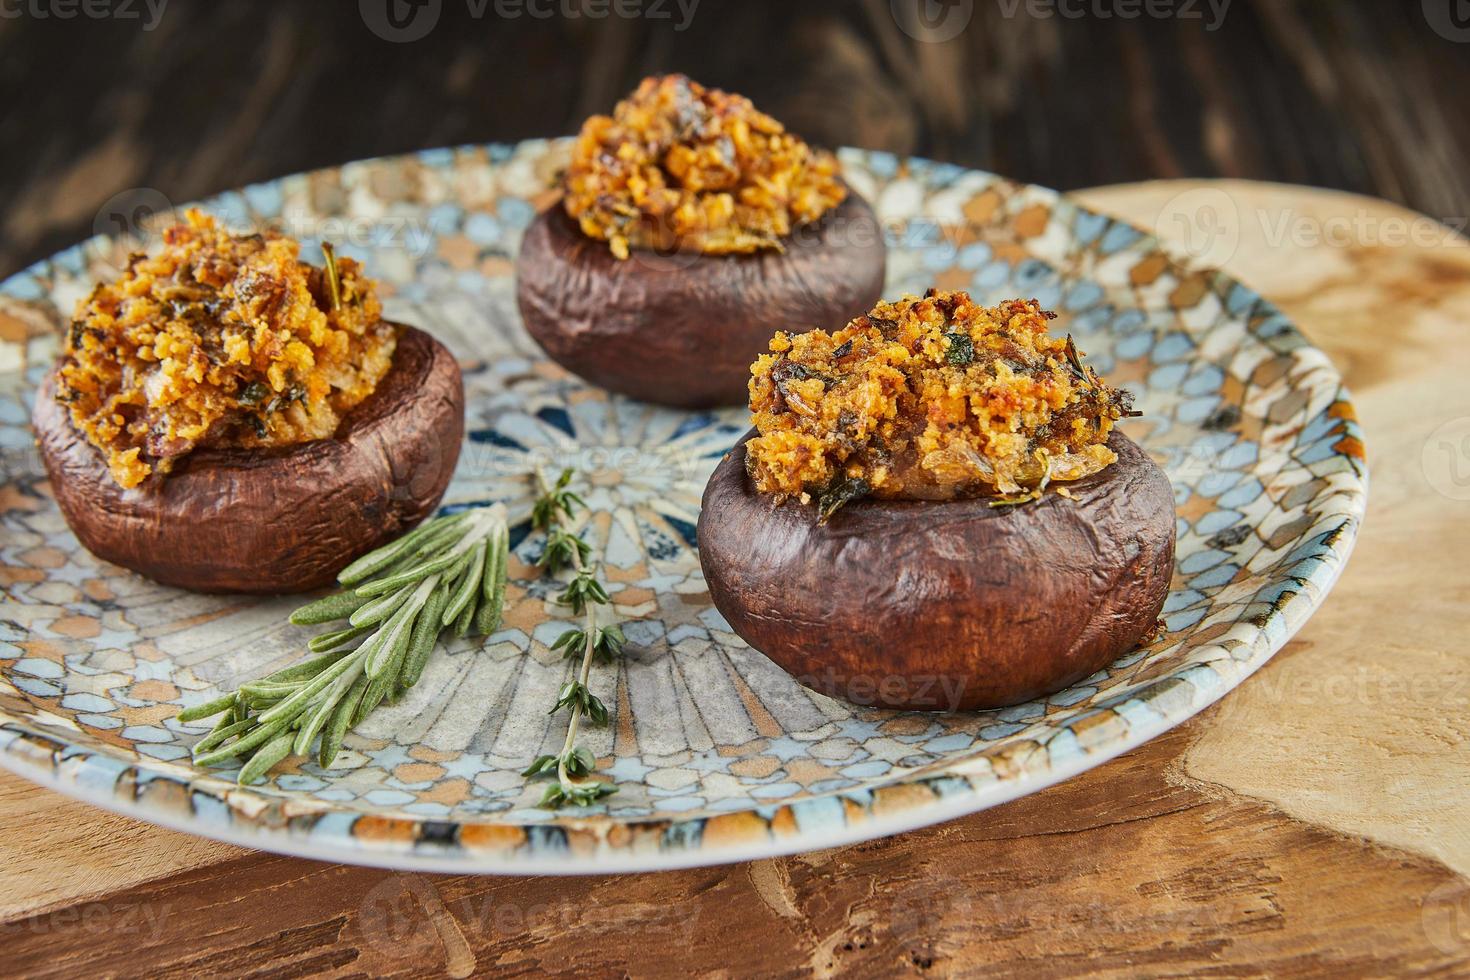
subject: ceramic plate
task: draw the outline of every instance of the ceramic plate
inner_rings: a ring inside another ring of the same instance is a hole
[[[1165,468],[1175,488],[1180,544],[1162,635],[1099,673],[1048,699],[998,711],[944,715],[861,709],[808,692],[731,633],[708,599],[694,548],[698,503],[707,474],[748,425],[746,412],[680,413],[610,396],[551,365],[522,331],[513,300],[512,256],[567,147],[538,140],[514,146],[476,146],[361,162],[245,188],[203,203],[234,226],[273,224],[309,243],[328,238],[383,282],[392,318],[430,329],[459,356],[467,384],[467,443],[446,507],[500,500],[524,511],[535,464],[576,466],[588,490],[590,534],[602,556],[630,646],[622,663],[593,671],[593,687],[616,717],[584,739],[619,790],[595,810],[553,813],[534,808],[541,790],[518,775],[534,756],[559,746],[565,719],[546,714],[571,666],[547,649],[568,622],[531,566],[538,547],[520,526],[504,628],[486,641],[459,641],[437,651],[418,687],[357,729],[329,772],[299,760],[256,787],[238,788],[229,772],[192,768],[188,751],[205,729],[174,721],[179,709],[298,658],[309,632],[282,624],[298,600],[200,596],[163,587],[90,557],[64,525],[32,446],[28,406],[76,301],[123,260],[128,244],[97,237],[26,270],[0,286],[0,432],[5,468],[0,494],[0,570],[6,595],[0,644],[0,764],[42,784],[144,820],[258,848],[348,862],[458,871],[575,873],[657,869],[754,858],[852,842],[944,820],[1033,792],[1138,746],[1220,698],[1276,652],[1323,599],[1346,559],[1364,509],[1366,486],[1360,433],[1337,371],[1276,309],[1242,284],[1172,257],[1154,238],[1045,190],[956,167],[862,151],[843,151],[849,181],[875,205],[891,236],[888,297],[936,286],[967,289],[984,301],[1036,296],[1106,377],[1133,390],[1145,417],[1125,427]]]

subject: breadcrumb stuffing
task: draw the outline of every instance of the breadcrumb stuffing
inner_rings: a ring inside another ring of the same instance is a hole
[[[627,259],[630,248],[693,250],[707,254],[730,254],[783,249],[781,240],[796,227],[816,220],[847,196],[834,155],[813,149],[743,97],[702,86],[682,75],[646,78],[632,95],[617,104],[611,116],[594,115],[585,122],[576,141],[571,164],[564,175],[564,208],[590,238],[606,240],[617,258]]]
[[[1035,301],[1011,301],[990,309],[977,306],[966,292],[930,292],[878,306],[834,333],[818,330],[796,335],[777,333],[751,370],[750,405],[758,434],[747,443],[747,467],[758,491],[780,497],[819,498],[825,512],[866,494],[888,499],[934,499],[1016,493],[1051,482],[1076,480],[1099,471],[1117,459],[1105,443],[1117,419],[1132,413],[1128,394],[1105,384],[1081,359],[1070,339],[1048,334],[1049,314]]]
[[[374,284],[352,259],[337,259],[340,307],[333,309],[325,271],[299,261],[299,242],[275,234],[231,235],[208,216],[191,209],[184,223],[167,230],[160,255],[134,255],[118,281],[98,285],[75,312],[59,368],[56,398],[68,406],[73,425],[106,456],[111,475],[123,488],[135,487],[153,473],[167,473],[174,461],[200,447],[269,447],[332,436],[345,412],[369,396],[389,369],[397,340],[394,328],[383,322]]]

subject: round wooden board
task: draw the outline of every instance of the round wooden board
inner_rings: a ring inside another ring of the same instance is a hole
[[[1462,630],[1470,583],[1470,389],[1464,324],[1470,321],[1470,244],[1441,225],[1382,201],[1305,188],[1240,182],[1177,181],[1104,188],[1075,195],[1215,260],[1277,303],[1343,370],[1363,418],[1372,478],[1369,516],[1355,556],[1329,602],[1286,649],[1219,706],[1139,750],[1055,788],[987,812],[883,841],[744,865],[605,879],[435,877],[325,864],[242,851],[110,815],[0,774],[0,973],[314,972],[455,975],[499,969],[680,975],[715,970],[757,974],[992,971],[1022,974],[1097,972],[1129,976],[1211,971],[1239,974],[1470,972],[1470,665]]]

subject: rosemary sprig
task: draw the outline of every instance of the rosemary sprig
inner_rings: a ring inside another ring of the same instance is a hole
[[[561,688],[550,714],[567,708],[570,712],[567,735],[558,755],[540,755],[522,774],[528,778],[556,776],[557,781],[548,786],[538,806],[554,809],[566,804],[585,807],[617,791],[613,784],[588,778],[596,765],[590,750],[575,745],[583,717],[592,725],[607,725],[610,715],[600,699],[591,693],[588,684],[593,660],[610,660],[621,653],[626,638],[617,624],[598,626],[597,607],[610,604],[609,596],[590,565],[591,546],[564,527],[584,501],[568,488],[573,471],[565,469],[553,486],[538,469],[536,476],[541,493],[533,508],[533,526],[548,536],[539,564],[549,575],[570,569],[574,574],[556,600],[570,607],[575,614],[585,617],[583,627],[567,630],[552,644],[552,650],[562,650],[564,657],[582,656],[578,674]]]
[[[242,785],[254,782],[289,755],[308,755],[316,742],[319,765],[329,767],[348,732],[386,698],[394,700],[417,682],[442,631],[452,627],[458,636],[492,633],[498,628],[503,610],[509,548],[508,520],[503,504],[490,507],[432,519],[413,531],[353,562],[337,576],[344,589],[296,609],[290,620],[299,626],[347,622],[310,640],[307,648],[319,656],[275,672],[212,701],[179,712],[183,723],[221,715],[219,722],[194,748],[194,763],[206,767],[249,755],[237,778]]]

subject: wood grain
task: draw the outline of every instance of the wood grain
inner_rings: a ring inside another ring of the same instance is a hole
[[[1369,242],[1405,212],[1377,201],[1298,188],[1208,182],[1105,189],[1088,199],[1150,225],[1182,194],[1218,190],[1245,216],[1228,264],[1282,302],[1346,369],[1368,437],[1374,484],[1369,520],[1339,590],[1289,647],[1215,709],[1131,754],[1045,792],[977,815],[887,840],[752,864],[610,879],[501,878],[405,875],[237,851],[160,831],[0,779],[5,874],[0,880],[0,974],[220,974],[464,976],[494,970],[582,975],[805,974],[1065,976],[1470,975],[1470,885],[1464,867],[1466,713],[1423,691],[1424,677],[1454,680],[1464,668],[1466,502],[1442,492],[1444,474],[1425,467],[1423,448],[1437,426],[1470,413],[1460,332],[1470,313],[1470,246],[1442,232],[1414,243]],[[1338,245],[1292,236],[1262,242],[1252,227],[1278,228],[1282,211],[1320,223],[1343,218],[1367,221]]]
[[[91,900],[146,881],[249,853],[234,847],[170,831],[108,813],[39,788],[17,776],[0,769],[0,865],[0,923]]]
[[[984,966],[1001,975],[1168,975],[1207,970],[1229,975],[1444,971],[1465,960],[1426,941],[1420,899],[1455,879],[1441,867],[1292,821],[1269,808],[1170,783],[1166,769],[1192,738],[1185,730],[1048,793],[985,814],[882,842],[744,865],[613,879],[509,879],[401,874],[258,855],[224,861],[68,907],[79,918],[68,923],[59,912],[5,924],[6,972],[37,976],[132,972],[168,977],[216,973],[468,975],[471,970],[590,975],[682,976],[704,972],[781,976],[834,973],[937,975]]]
[[[384,42],[366,28],[355,3],[171,1],[151,31],[139,20],[19,16],[0,19],[0,79],[9,98],[0,119],[6,166],[0,169],[0,276],[99,230],[113,231],[139,197],[118,193],[148,187],[177,204],[243,184],[353,159],[443,145],[567,134],[590,112],[605,111],[646,73],[675,70],[742,92],[812,141],[917,153],[1062,189],[1160,177],[1246,177],[1327,186],[1389,198],[1441,218],[1465,215],[1470,195],[1470,129],[1463,125],[1470,47],[1434,33],[1419,0],[1233,0],[1218,23],[1204,0],[1164,4],[1197,16],[1107,16],[1115,0],[1065,0],[1066,17],[1053,0],[974,0],[967,29],[943,44],[918,40],[899,27],[890,0],[701,2],[681,29],[682,18],[473,17],[494,4],[445,0],[437,28],[413,44]]]

